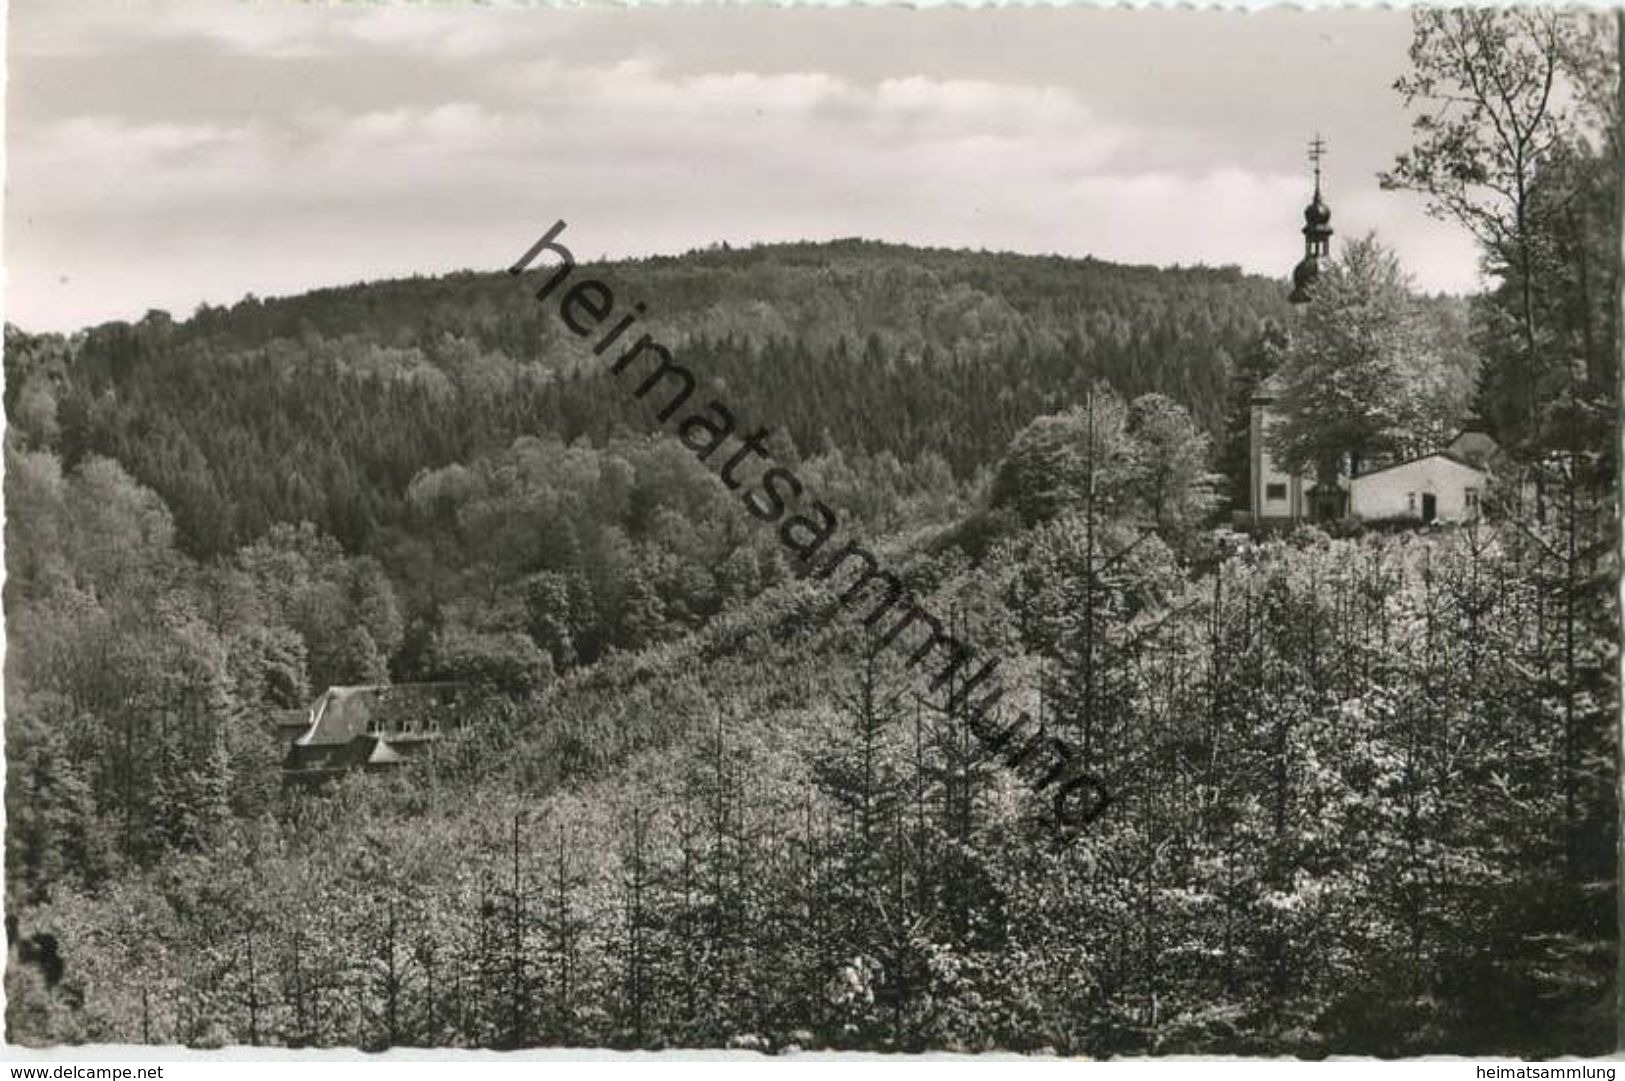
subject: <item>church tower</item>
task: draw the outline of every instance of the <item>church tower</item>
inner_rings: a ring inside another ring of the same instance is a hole
[[[1324,140],[1317,134],[1310,145],[1309,155],[1314,171],[1314,190],[1311,202],[1304,210],[1305,225],[1302,230],[1305,241],[1305,256],[1293,270],[1293,289],[1288,299],[1296,305],[1310,301],[1312,287],[1319,275],[1321,259],[1328,256],[1330,239],[1333,232],[1329,225],[1331,213],[1321,195],[1321,163],[1326,151]]]
[[[1250,523],[1255,527],[1271,524],[1290,524],[1312,517],[1338,517],[1344,496],[1341,490],[1318,491],[1313,479],[1281,467],[1269,452],[1268,437],[1277,417],[1273,407],[1279,392],[1278,378],[1272,375],[1261,382],[1250,401],[1249,446],[1249,483]],[[1303,210],[1305,255],[1292,272],[1293,287],[1288,299],[1295,305],[1308,304],[1321,269],[1321,261],[1330,255],[1331,213],[1321,192],[1321,163],[1326,153],[1325,141],[1317,134],[1309,147],[1309,158],[1314,168],[1314,189],[1311,201]]]

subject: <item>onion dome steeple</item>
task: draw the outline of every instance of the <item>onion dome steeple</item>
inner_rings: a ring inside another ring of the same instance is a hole
[[[1305,256],[1293,270],[1293,290],[1288,299],[1293,303],[1300,304],[1310,300],[1312,287],[1319,274],[1320,260],[1329,254],[1329,244],[1333,231],[1330,226],[1331,212],[1321,195],[1321,163],[1326,151],[1324,140],[1318,134],[1310,144],[1309,157],[1314,167],[1314,192],[1311,202],[1304,209],[1305,224],[1301,232],[1305,238]]]

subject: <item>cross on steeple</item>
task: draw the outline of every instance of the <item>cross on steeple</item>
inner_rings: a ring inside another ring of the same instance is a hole
[[[1321,163],[1327,152],[1325,141],[1318,132],[1309,144],[1308,155],[1314,171],[1314,192],[1311,202],[1304,210],[1304,226],[1301,232],[1305,239],[1305,256],[1293,271],[1293,290],[1289,298],[1294,303],[1306,303],[1310,298],[1310,287],[1318,277],[1321,259],[1329,255],[1329,241],[1333,231],[1330,226],[1331,212],[1321,196]]]

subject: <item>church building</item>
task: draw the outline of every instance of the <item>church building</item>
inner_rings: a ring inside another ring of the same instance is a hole
[[[1278,463],[1270,451],[1269,434],[1280,418],[1275,406],[1282,390],[1278,372],[1261,381],[1250,400],[1247,521],[1256,528],[1349,518],[1365,521],[1466,521],[1480,516],[1490,461],[1499,452],[1493,438],[1475,427],[1466,428],[1444,447],[1405,462],[1371,463],[1356,476],[1341,472],[1333,483],[1319,483]],[[1303,210],[1305,254],[1293,270],[1290,303],[1301,306],[1313,303],[1314,286],[1330,253],[1331,213],[1321,191],[1321,161],[1325,153],[1325,143],[1317,136],[1309,148],[1314,170],[1314,188],[1311,201]]]

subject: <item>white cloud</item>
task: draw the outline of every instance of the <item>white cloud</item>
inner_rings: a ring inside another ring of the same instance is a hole
[[[338,12],[338,27],[348,39],[375,48],[450,61],[479,59],[507,52],[522,53],[555,36],[554,23],[512,10],[472,7],[432,9],[394,5],[363,9],[358,12]]]
[[[749,53],[697,67],[692,42],[632,32],[632,23],[603,18],[612,59],[592,59],[561,15],[500,22],[481,12],[389,8],[346,11],[231,6],[227,16],[190,8],[138,25],[129,41],[108,32],[119,21],[94,2],[83,17],[31,11],[28,19],[57,28],[42,38],[29,31],[14,79],[35,72],[29,49],[97,56],[98,94],[81,101],[61,91],[56,113],[22,107],[9,134],[8,317],[31,326],[71,326],[160,304],[185,313],[196,303],[385,275],[504,264],[539,224],[568,217],[581,255],[666,252],[709,243],[863,235],[917,243],[1108,257],[1133,262],[1232,263],[1283,276],[1300,254],[1296,215],[1305,195],[1303,177],[1203,129],[1133,121],[1055,74],[1041,80],[1013,58],[1007,76],[967,78],[903,48],[889,71],[845,68],[840,38],[811,40],[793,68],[756,66]],[[1347,164],[1355,191],[1332,193],[1340,231],[1378,228],[1428,287],[1461,289],[1471,285],[1471,245],[1398,196],[1377,192],[1366,165]],[[155,43],[207,39],[243,53],[244,86],[173,93],[149,73],[168,55]],[[1281,119],[1246,112],[1234,109],[1255,148]],[[1170,92],[1167,71],[1147,72],[1160,93],[1204,94],[1199,70]],[[984,43],[968,31],[958,44],[975,53]]]

